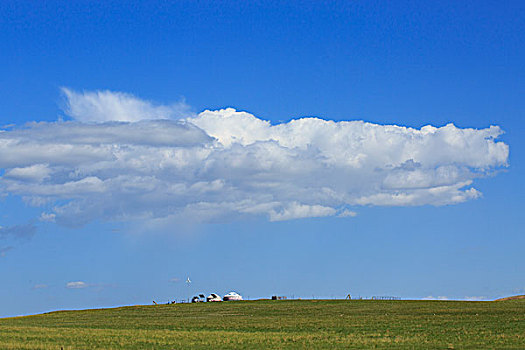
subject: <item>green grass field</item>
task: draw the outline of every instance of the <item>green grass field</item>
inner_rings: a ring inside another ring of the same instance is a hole
[[[525,349],[525,300],[500,301],[494,302],[426,301],[314,300],[272,301],[255,301],[122,307],[118,308],[78,311],[63,311],[34,316],[0,319],[0,349],[209,349],[233,348],[238,349],[272,348],[276,349],[331,348],[379,348],[398,349],[402,348],[441,349]]]

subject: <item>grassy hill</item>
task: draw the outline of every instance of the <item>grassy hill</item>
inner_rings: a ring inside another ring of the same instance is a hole
[[[525,299],[499,302],[430,301],[312,300],[268,301],[255,301],[123,307],[119,308],[77,311],[63,311],[25,317],[0,319],[0,349],[11,349],[213,349],[229,348],[242,349],[267,348],[292,349],[315,348],[389,348],[466,348],[477,349],[492,348],[525,349]]]
[[[512,296],[498,299],[495,301],[503,301],[516,300],[525,299],[525,295],[515,295],[517,296]]]

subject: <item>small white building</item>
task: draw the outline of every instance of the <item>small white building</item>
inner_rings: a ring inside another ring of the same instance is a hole
[[[223,299],[225,301],[238,301],[243,300],[242,296],[237,293],[232,291],[224,296]]]

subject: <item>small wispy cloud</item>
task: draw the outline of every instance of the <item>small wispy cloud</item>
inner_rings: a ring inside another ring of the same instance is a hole
[[[358,214],[354,211],[348,210],[349,209],[345,209],[336,215],[339,217],[356,217],[357,215]]]
[[[318,205],[309,205],[301,204],[296,202],[292,202],[286,207],[278,211],[273,210],[269,213],[270,215],[270,221],[283,221],[287,220],[305,218],[320,217],[333,216],[337,212],[334,208]]]
[[[7,253],[14,249],[18,243],[30,240],[35,234],[37,229],[32,223],[27,224],[10,226],[0,226],[0,239],[10,245],[2,247],[0,247],[0,258],[6,257]],[[0,197],[1,195],[1,185],[0,187]]]
[[[32,289],[35,290],[41,289],[45,289],[49,287],[47,284],[37,284],[33,286]]]
[[[423,300],[451,300],[446,296],[439,296],[435,297],[430,295],[431,296],[428,296],[421,299]]]
[[[5,257],[7,253],[8,252],[10,251],[15,247],[9,246],[5,247],[0,248],[0,257]]]
[[[173,277],[175,278],[171,278],[169,281],[173,283],[177,283],[181,281],[181,279],[179,278]]]
[[[446,296],[434,296],[430,295],[421,299],[424,300],[456,300],[475,301],[484,301],[489,299],[485,296],[466,296],[462,298],[454,298],[452,299]]]
[[[192,115],[190,106],[186,104],[184,100],[178,102],[170,105],[163,105],[140,99],[128,93],[116,92],[105,90],[89,91],[77,92],[68,88],[64,87],[60,89],[66,98],[66,104],[64,112],[76,121],[85,122],[94,122],[98,123],[111,121],[134,122],[142,120],[175,119],[184,117],[188,117]]]
[[[66,283],[66,288],[71,289],[81,289],[89,287],[90,285],[82,281],[74,281]]]
[[[72,282],[67,282],[65,287],[68,289],[84,289],[88,288],[91,290],[100,291],[107,288],[116,288],[119,286],[115,283],[89,283],[82,281],[70,281]]]
[[[11,238],[18,239],[29,239],[33,237],[36,232],[36,227],[32,224],[24,224],[22,225],[6,226],[4,227],[0,226],[0,239],[7,239]]]
[[[465,299],[463,300],[470,301],[484,301],[489,299],[485,296],[467,296],[463,298]]]
[[[45,222],[55,222],[56,216],[56,214],[52,213],[50,213],[42,212],[39,218],[40,221]]]

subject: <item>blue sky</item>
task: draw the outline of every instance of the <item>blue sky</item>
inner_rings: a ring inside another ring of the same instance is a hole
[[[253,299],[278,294],[307,298],[388,295],[410,298],[490,299],[525,292],[523,219],[524,136],[525,10],[524,2],[286,2],[175,2],[47,2],[1,1],[0,8],[0,124],[4,126],[0,146],[0,316],[26,314],[58,309],[140,304],[186,298],[197,292],[224,294],[233,289]],[[158,154],[168,154],[163,162],[187,155],[188,168],[159,169]],[[128,163],[91,160],[107,151]],[[316,117],[335,122],[329,125],[317,119],[301,119],[305,124],[289,122],[304,117]],[[140,160],[140,178],[130,166]],[[364,121],[370,124],[336,124],[341,121]],[[254,184],[261,182],[270,187],[259,191]],[[385,125],[414,128],[396,128],[394,136]],[[190,287],[183,283],[188,275],[194,281]],[[426,124],[437,128],[423,134]],[[353,148],[357,138],[365,143]],[[56,155],[71,150],[69,157]],[[176,192],[182,182],[186,189]]]

